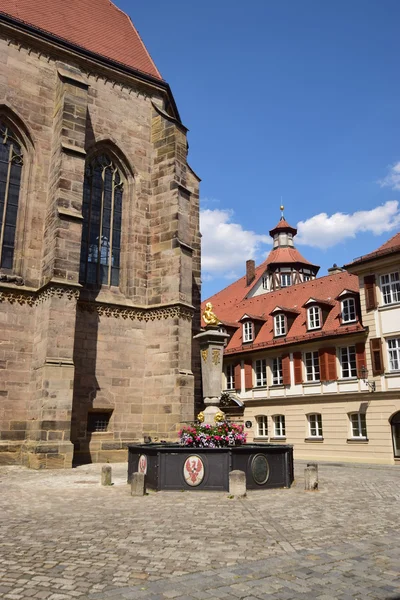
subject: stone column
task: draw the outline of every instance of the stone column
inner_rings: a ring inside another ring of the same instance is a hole
[[[205,330],[193,337],[200,344],[201,364],[203,395],[203,400],[206,407],[204,411],[205,423],[214,424],[214,417],[220,411],[219,402],[221,391],[222,370],[223,362],[223,351],[226,341],[229,337],[229,335],[220,331],[218,326],[208,326]]]

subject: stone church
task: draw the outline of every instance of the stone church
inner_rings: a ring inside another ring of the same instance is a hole
[[[182,124],[171,90],[159,72],[129,17],[108,0],[0,0],[0,464],[23,464],[34,468],[69,467],[75,462],[125,460],[127,443],[150,437],[157,440],[174,437],[178,423],[194,418],[198,365],[192,339],[200,327],[200,274],[199,179],[188,164],[187,128]]]

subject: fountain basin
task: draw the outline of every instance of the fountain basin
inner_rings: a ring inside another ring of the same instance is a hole
[[[293,446],[276,444],[247,444],[223,448],[192,448],[178,444],[128,444],[128,484],[134,472],[141,472],[146,474],[146,486],[151,490],[225,491],[229,491],[229,473],[233,470],[245,471],[247,489],[258,489],[290,487],[294,479],[293,468]]]

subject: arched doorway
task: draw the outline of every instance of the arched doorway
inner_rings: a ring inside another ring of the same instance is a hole
[[[393,415],[390,421],[391,425],[394,455],[395,458],[400,458],[400,411]]]

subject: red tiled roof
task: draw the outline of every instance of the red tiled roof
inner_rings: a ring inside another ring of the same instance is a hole
[[[242,345],[242,327],[238,328],[230,339],[226,348],[227,353],[240,352],[275,345],[281,345],[315,338],[339,335],[352,332],[363,331],[363,327],[359,323],[346,325],[341,325],[340,318],[341,309],[340,301],[336,299],[340,292],[346,289],[359,293],[358,277],[346,272],[339,272],[272,292],[262,294],[246,299],[245,277],[203,302],[203,309],[206,302],[211,302],[215,313],[221,321],[237,322],[245,313],[269,315],[276,306],[283,306],[292,308],[299,311],[291,326],[287,336],[274,338],[273,317],[268,317],[266,322],[262,325],[253,343]],[[333,303],[332,309],[328,313],[322,328],[316,332],[307,330],[307,308],[303,305],[311,297],[316,297]]]
[[[251,313],[245,312],[239,320],[240,321],[246,318],[247,318],[258,321],[266,321],[266,317],[259,315],[249,314]]]
[[[271,229],[269,233],[272,237],[276,232],[283,231],[289,231],[293,233],[295,236],[297,233],[297,229],[293,227],[286,221],[284,217],[281,217],[280,221],[278,223],[275,227],[275,228]]]
[[[400,232],[396,234],[376,250],[375,251],[357,258],[352,262],[345,266],[345,268],[348,267],[372,260],[375,258],[400,251]]]
[[[274,314],[276,312],[280,312],[296,314],[300,314],[300,311],[296,308],[294,308],[288,307],[281,304],[280,305],[276,305],[270,312],[270,314]]]
[[[162,78],[132,22],[129,17],[109,0],[0,0],[0,12],[39,29],[87,50],[159,79]]]
[[[322,298],[320,298],[310,297],[304,304],[303,306],[305,306],[309,303],[313,303],[331,306],[334,306],[334,301]]]
[[[265,267],[268,265],[278,263],[286,264],[297,263],[301,263],[316,267],[318,265],[314,265],[303,257],[297,249],[293,247],[277,247],[276,249],[272,249],[265,262]]]

